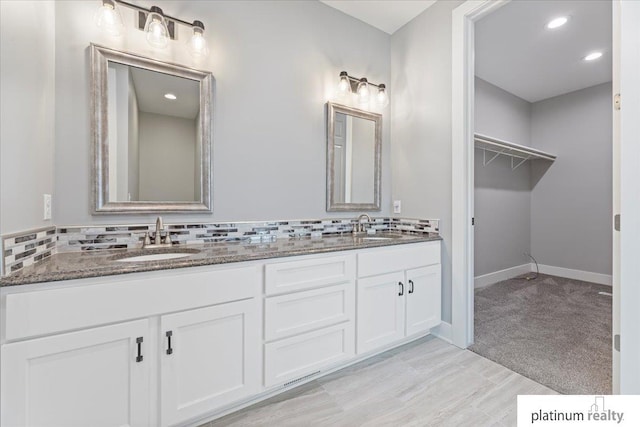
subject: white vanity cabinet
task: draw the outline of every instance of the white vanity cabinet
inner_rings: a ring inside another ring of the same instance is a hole
[[[0,427],[29,426],[156,426],[169,427],[200,424],[240,406],[269,397],[292,386],[424,335],[440,322],[440,241],[433,241],[219,265],[140,273],[0,288]]]
[[[269,263],[265,266],[265,386],[269,387],[295,382],[307,376],[319,373],[322,369],[355,356],[355,253],[346,253],[339,256],[313,256],[293,261]]]
[[[1,407],[0,426],[177,426],[201,417],[223,406],[258,393],[261,386],[261,292],[262,276],[258,265],[240,268],[197,268],[175,272],[157,272],[80,281],[40,285],[38,290],[3,294],[1,363]]]
[[[428,331],[441,322],[441,304],[440,241],[423,244],[374,249],[358,254],[357,306],[357,353],[362,354],[393,343],[406,337]]]
[[[60,426],[71,427],[102,426],[149,426],[149,346],[147,341],[136,342],[150,335],[149,322],[145,319],[3,345],[0,356],[1,364],[2,426]]]
[[[161,339],[160,358],[160,405],[162,426],[172,426],[251,395],[258,393],[260,386],[261,371],[259,304],[257,298],[230,303],[162,316],[160,320]]]

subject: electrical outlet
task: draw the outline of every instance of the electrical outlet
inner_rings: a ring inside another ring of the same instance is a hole
[[[52,215],[52,196],[49,194],[44,194],[44,220],[50,220]]]
[[[401,200],[394,200],[393,205],[393,210],[394,214],[400,214],[401,212]]]

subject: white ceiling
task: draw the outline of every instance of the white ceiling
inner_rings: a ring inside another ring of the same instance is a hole
[[[199,100],[200,89],[198,81],[178,77],[139,68],[131,67],[132,76],[136,92],[139,110],[143,112],[152,113],[189,119],[195,119],[200,109]],[[168,100],[163,96],[167,93],[173,93],[178,98],[175,100]]]
[[[330,0],[319,0],[322,2],[349,15],[373,26],[389,34],[392,34],[436,2],[435,0]]]
[[[475,28],[475,63],[477,76],[529,102],[534,102],[609,81],[612,77],[612,13],[611,2],[594,0],[547,1],[515,0],[478,21]],[[567,24],[554,30],[547,30],[546,23],[557,16],[571,16]],[[603,57],[591,62],[582,61],[583,57],[595,50],[603,51]]]

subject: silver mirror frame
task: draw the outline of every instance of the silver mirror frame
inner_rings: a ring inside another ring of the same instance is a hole
[[[91,81],[91,94],[92,184],[91,210],[93,215],[106,214],[163,213],[212,212],[212,169],[211,165],[212,131],[213,79],[212,73],[160,61],[91,44],[90,49]],[[154,201],[110,202],[109,198],[108,95],[108,79],[107,75],[108,61],[114,62],[189,79],[200,82],[200,122],[202,147],[201,154],[201,201],[190,202]]]
[[[326,192],[327,196],[326,209],[328,212],[337,211],[345,212],[352,211],[381,211],[381,162],[382,140],[382,115],[330,102],[327,102],[327,164],[326,168],[327,172],[327,183]],[[334,188],[334,179],[335,175],[334,162],[335,151],[334,146],[335,124],[335,113],[341,113],[352,116],[374,121],[375,125],[374,190],[374,199],[373,203],[351,203],[337,202],[335,199]]]

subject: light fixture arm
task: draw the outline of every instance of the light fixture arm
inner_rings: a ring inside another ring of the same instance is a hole
[[[340,76],[346,76],[348,79],[351,86],[352,91],[355,92],[359,83],[362,81],[362,78],[359,78],[346,74],[346,72],[342,72]],[[377,84],[367,81],[368,85],[373,86],[377,88],[384,88],[386,87],[383,83]]]
[[[196,27],[204,29],[204,26],[201,21],[195,21],[191,23],[169,15],[163,13],[163,17],[168,20],[173,21],[188,27],[192,28]],[[114,2],[125,7],[149,14],[151,9],[139,6],[125,1],[119,0],[111,0]]]

